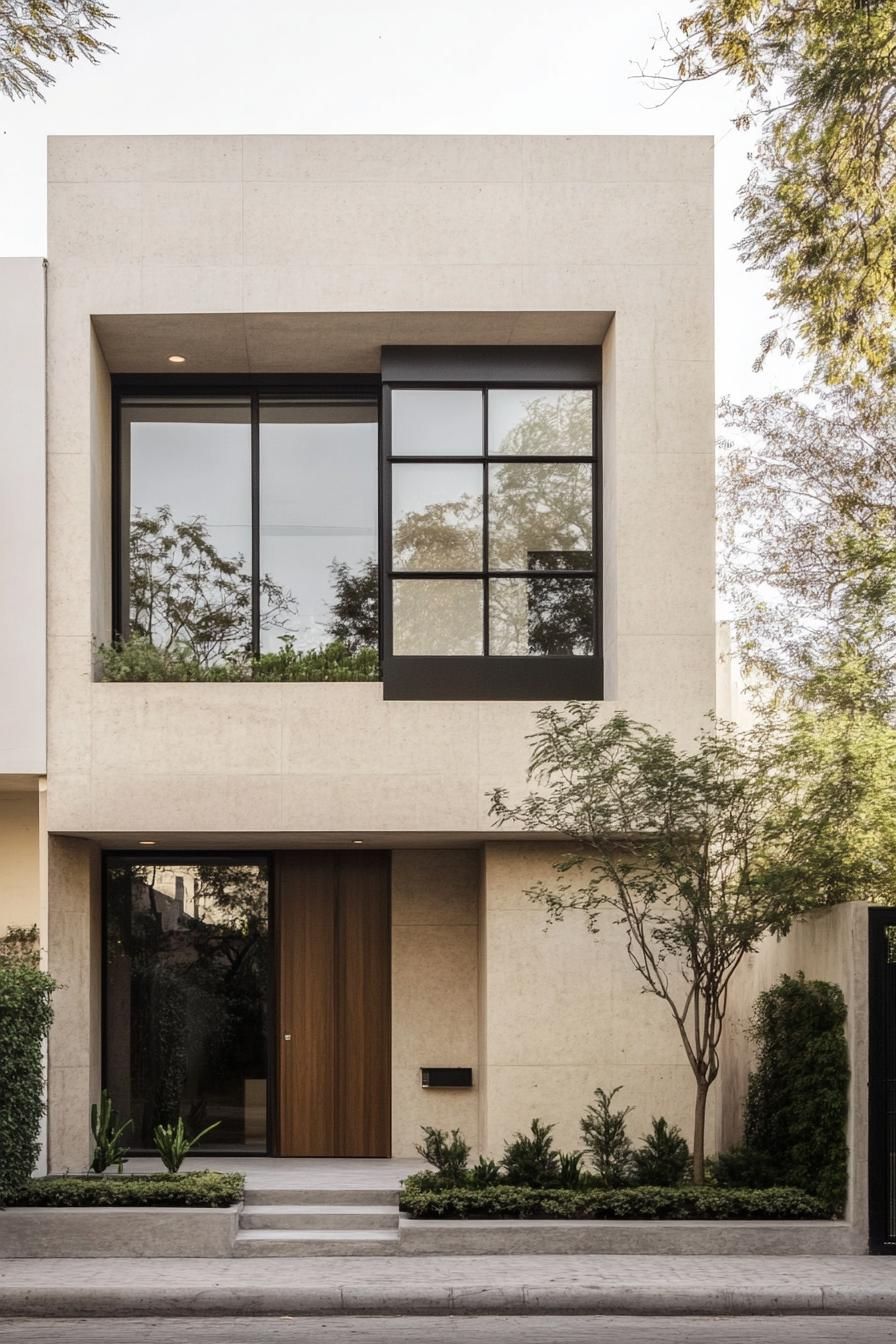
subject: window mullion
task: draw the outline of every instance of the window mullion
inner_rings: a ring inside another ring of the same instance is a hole
[[[255,658],[260,656],[261,593],[260,576],[260,421],[259,398],[257,393],[251,396],[251,631],[252,653]]]
[[[483,417],[483,442],[482,446],[483,456],[483,505],[482,509],[483,531],[483,591],[482,595],[483,607],[483,656],[489,656],[489,581],[488,577],[489,565],[489,477],[488,452],[489,448],[488,433],[488,391],[484,387],[482,393]]]

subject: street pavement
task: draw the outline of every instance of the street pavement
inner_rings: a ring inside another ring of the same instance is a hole
[[[283,1317],[334,1318],[368,1317],[631,1316],[819,1317],[819,1330],[825,1318],[847,1316],[896,1318],[896,1264],[890,1257],[565,1255],[561,1256],[509,1256],[268,1258],[262,1259],[0,1259],[0,1318],[222,1318]]]
[[[0,1320],[0,1344],[166,1344],[284,1344],[288,1341],[312,1344],[545,1344],[677,1344],[873,1344],[896,1341],[896,1320],[847,1317],[765,1317],[753,1318],[509,1317],[399,1318],[255,1318],[223,1321],[219,1318],[102,1320]]]

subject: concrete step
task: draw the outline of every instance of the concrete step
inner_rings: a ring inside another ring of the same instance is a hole
[[[351,1206],[368,1205],[397,1207],[399,1202],[399,1190],[394,1187],[382,1189],[325,1188],[261,1187],[250,1186],[245,1189],[244,1202],[245,1206],[298,1205],[346,1205]]]
[[[396,1229],[398,1225],[398,1209],[396,1205],[348,1204],[252,1204],[244,1209],[240,1217],[240,1228],[250,1230],[278,1229],[299,1230],[355,1230]]]
[[[399,1253],[399,1230],[267,1230],[251,1229],[238,1231],[234,1245],[234,1256],[244,1258],[248,1257],[375,1256],[390,1256]]]

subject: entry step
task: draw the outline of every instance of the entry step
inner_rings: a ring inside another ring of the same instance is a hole
[[[370,1230],[395,1229],[398,1223],[398,1206],[391,1204],[341,1204],[279,1203],[265,1204],[253,1203],[244,1207],[240,1220],[240,1228],[253,1230],[275,1229],[306,1230],[339,1230],[345,1232],[348,1228],[366,1231]]]
[[[237,1231],[233,1253],[239,1257],[292,1256],[383,1256],[397,1254],[399,1247],[399,1232],[395,1230],[376,1229],[370,1230],[274,1230],[250,1229]]]
[[[298,1188],[288,1185],[265,1187],[247,1185],[244,1195],[244,1206],[249,1207],[281,1205],[344,1206],[391,1206],[397,1211],[400,1196],[398,1187],[374,1189],[330,1188]]]

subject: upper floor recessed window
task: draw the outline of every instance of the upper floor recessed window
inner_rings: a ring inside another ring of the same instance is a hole
[[[118,628],[123,640],[136,640],[166,668],[195,668],[197,676],[253,675],[269,655],[312,656],[339,645],[349,656],[370,655],[362,665],[368,669],[378,659],[378,403],[376,399],[252,396],[122,397],[120,414]]]

